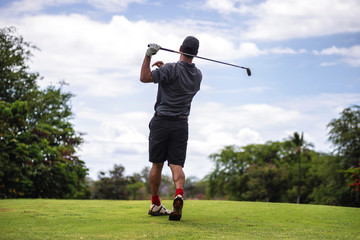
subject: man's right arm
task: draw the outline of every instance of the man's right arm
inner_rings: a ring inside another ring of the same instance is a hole
[[[160,47],[159,45],[155,44],[149,44],[149,46],[146,52],[145,58],[144,58],[141,70],[140,77],[140,81],[146,83],[153,82],[152,76],[151,73],[150,64],[151,60],[151,56],[156,54],[159,51]]]
[[[148,83],[153,82],[153,81],[150,68],[151,57],[150,57],[147,55],[145,55],[142,66],[140,76],[140,81],[144,83]]]

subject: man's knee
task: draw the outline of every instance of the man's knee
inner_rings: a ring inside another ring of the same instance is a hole
[[[161,172],[163,167],[164,163],[153,163],[152,166],[151,170],[153,171],[160,172]]]
[[[183,167],[181,165],[173,164],[169,164],[169,168],[170,166],[171,170],[178,171],[182,171]]]
[[[183,170],[182,166],[180,165],[169,164],[170,167],[172,172],[173,176],[182,177],[184,177],[185,176]]]

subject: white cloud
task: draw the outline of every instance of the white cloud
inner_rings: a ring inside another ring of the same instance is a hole
[[[9,14],[10,13],[14,15],[26,13],[26,14],[31,13],[37,13],[42,12],[49,7],[54,7],[70,5],[75,4],[83,4],[83,6],[87,5],[87,4],[97,9],[97,10],[101,10],[107,12],[121,12],[127,9],[130,4],[134,3],[143,4],[148,0],[20,0],[18,1],[14,1],[6,5],[4,9],[2,9],[5,14]]]
[[[329,47],[331,48],[324,49],[320,51],[313,51],[314,54],[319,55],[339,55],[343,57],[343,61],[347,63],[352,66],[356,67],[360,67],[360,45],[354,45],[354,46],[347,48],[339,48],[335,46]]]
[[[87,130],[85,137],[86,142],[79,153],[82,159],[86,159],[86,163],[90,170],[90,177],[96,178],[98,171],[111,169],[114,164],[121,164],[126,167],[127,173],[140,172],[144,166],[148,163],[147,158],[147,139],[148,137],[147,122],[152,117],[147,112],[124,112],[120,113],[112,112],[104,112],[98,109],[80,108],[77,113],[77,117],[75,124],[80,128],[86,128]]]
[[[203,54],[207,56],[211,56],[212,59],[233,60],[240,59],[251,58],[264,55],[268,55],[277,54],[277,55],[284,54],[302,54],[308,52],[304,49],[296,50],[286,47],[280,47],[260,49],[255,43],[251,42],[241,42],[237,45],[230,41],[226,37],[222,36],[216,36],[209,32],[205,34],[203,33],[198,35],[201,40],[201,48],[199,51],[199,57]]]
[[[139,67],[143,58],[148,42],[156,42],[165,47],[177,50],[185,36],[189,34],[196,35],[200,40],[201,45],[199,55],[225,61],[271,54],[296,54],[300,52],[289,48],[279,48],[259,49],[256,44],[249,42],[243,42],[236,45],[227,38],[214,35],[213,31],[205,32],[197,32],[196,25],[192,23],[193,29],[188,24],[178,27],[178,21],[163,23],[140,21],[130,21],[122,16],[114,16],[109,23],[98,22],[86,16],[77,14],[69,15],[45,15],[27,16],[14,21],[1,19],[3,25],[14,25],[18,27],[19,34],[23,35],[27,40],[35,43],[42,50],[35,53],[32,64],[33,70],[40,72],[46,79],[40,83],[45,86],[50,82],[54,83],[62,79],[70,83],[74,87],[79,87],[84,93],[96,96],[115,96],[121,94],[135,94],[139,92],[136,86],[139,76]],[[161,52],[153,58],[161,57],[164,62],[174,61],[174,53]],[[204,60],[201,64],[210,64]],[[156,27],[162,23],[162,28]],[[176,34],[172,29],[177,28]]]
[[[290,48],[274,48],[269,50],[270,53],[283,54],[297,54],[298,52]]]
[[[193,106],[191,121],[192,137],[197,150],[203,154],[208,154],[215,150],[222,148],[223,146],[235,144],[238,145],[245,145],[253,143],[261,143],[268,139],[271,129],[289,124],[290,125],[300,117],[300,113],[293,110],[288,110],[265,104],[252,104],[232,107],[223,105],[218,103],[202,103],[201,106]]]
[[[282,40],[294,38],[300,38],[321,36],[341,33],[356,32],[360,31],[360,18],[357,16],[360,11],[360,2],[356,0],[350,0],[346,1],[338,0],[319,0],[315,1],[309,0],[295,0],[291,1],[283,0],[268,0],[260,2],[257,4],[250,1],[227,0],[225,1],[207,0],[204,7],[218,11],[223,14],[238,14],[245,17],[244,13],[252,17],[247,22],[248,26],[248,30],[243,36],[250,40]]]
[[[64,5],[78,3],[82,1],[80,0],[21,0],[17,1],[13,1],[11,2],[2,9],[0,9],[3,14],[7,15],[12,16],[20,14],[38,13],[46,9],[47,7]]]
[[[323,62],[325,63],[321,63],[320,66],[326,67],[331,66],[335,66],[339,63],[333,62]]]
[[[117,12],[125,10],[130,4],[135,3],[143,3],[147,1],[145,0],[87,0],[87,2],[93,6],[98,9],[107,11],[108,12]]]
[[[248,13],[250,10],[249,6],[246,4],[250,3],[251,5],[251,0],[221,0],[223,1],[215,0],[207,0],[205,3],[204,8],[213,9],[223,14],[236,13]]]
[[[83,15],[71,14],[73,15],[57,15],[53,16],[47,15],[29,16],[19,20],[16,24],[19,34],[23,35],[25,39],[34,43],[42,50],[39,52],[34,52],[35,56],[32,62],[32,69],[39,72],[46,77],[42,84],[46,85],[50,82],[58,82],[60,78],[70,83],[75,87],[80,87],[87,93],[96,96],[114,96],[120,94],[133,94],[138,92],[134,84],[138,82],[139,74],[139,66],[143,58],[147,43],[155,35],[154,39],[159,39],[163,32],[153,34],[151,23],[147,23],[143,21],[135,22],[128,21],[125,17],[115,16],[110,23],[102,23],[94,21]],[[3,24],[6,25],[14,25],[14,24]]]
[[[203,9],[209,9],[217,11],[225,15],[225,21],[221,22],[217,22],[189,19],[172,19],[171,24],[163,19],[159,18],[157,27],[161,26],[165,32],[171,32],[175,28],[181,33],[175,35],[180,35],[192,32],[200,33],[203,32],[208,33],[212,32],[212,37],[217,36],[221,36],[229,38],[230,42],[235,39],[241,39],[246,41],[261,40],[283,40],[296,38],[314,37],[342,33],[355,32],[360,31],[360,21],[357,12],[360,12],[360,2],[356,0],[350,0],[346,1],[338,0],[319,0],[315,2],[311,0],[296,0],[292,1],[280,0],[268,0],[255,3],[249,0],[208,0],[196,7],[200,10]],[[155,4],[145,0],[34,0],[23,0],[10,3],[6,8],[1,9],[1,13],[7,16],[16,15],[20,13],[35,13],[44,12],[48,7],[67,6],[71,6],[75,4],[93,7],[100,12],[105,13],[123,12],[128,8],[130,4]],[[245,24],[233,26],[233,22],[226,23],[228,18],[228,14],[239,17],[239,20]],[[174,39],[174,35],[170,38]]]
[[[270,87],[260,86],[256,86],[248,88],[235,88],[223,90],[219,90],[215,88],[209,87],[211,86],[202,85],[201,87],[201,91],[205,91],[213,93],[231,94],[238,93],[263,93],[263,92],[271,90],[271,88]]]

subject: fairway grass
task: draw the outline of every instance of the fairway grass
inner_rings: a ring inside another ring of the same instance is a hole
[[[0,239],[153,239],[360,239],[360,209],[329,206],[250,202],[190,200],[184,202],[183,216],[180,222],[169,221],[167,216],[154,217],[147,214],[151,201],[80,200],[13,199],[11,200],[0,200]],[[171,201],[167,200],[162,203],[171,210]]]

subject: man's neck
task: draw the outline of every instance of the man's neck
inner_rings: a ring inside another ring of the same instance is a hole
[[[192,62],[193,58],[189,58],[184,56],[185,55],[181,55],[180,57],[180,61],[184,61],[190,64],[192,64]]]

